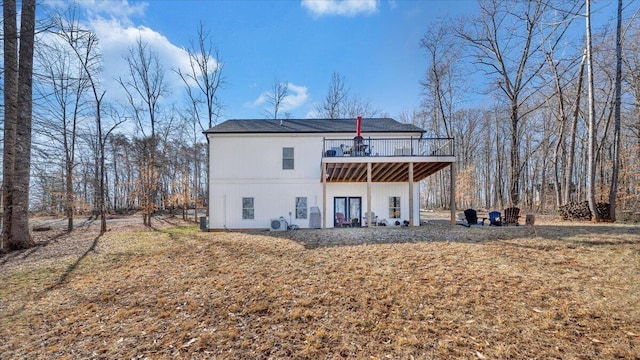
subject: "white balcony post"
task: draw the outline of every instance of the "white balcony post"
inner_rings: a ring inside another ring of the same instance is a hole
[[[408,170],[409,192],[409,226],[413,226],[414,222],[414,198],[413,194],[414,184],[414,173],[413,175],[414,169],[414,163],[410,161]]]

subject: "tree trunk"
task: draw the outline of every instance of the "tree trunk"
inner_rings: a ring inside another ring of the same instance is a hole
[[[569,132],[569,146],[565,171],[565,180],[563,198],[563,203],[566,204],[570,202],[573,185],[573,171],[575,160],[576,134],[580,109],[580,104],[584,74],[584,70],[586,59],[586,49],[581,60],[577,86],[575,106],[574,107],[572,123]]]
[[[11,228],[12,238],[8,248],[15,249],[22,249],[36,246],[29,232],[29,195],[31,151],[32,113],[32,92],[35,22],[35,16],[36,4],[35,0],[22,0],[22,7],[19,53],[18,94],[18,119],[16,129],[15,178],[13,184],[13,200],[12,223]]]
[[[616,65],[615,88],[614,119],[613,159],[613,165],[609,195],[609,201],[610,207],[609,211],[610,221],[616,221],[616,198],[618,190],[618,179],[620,156],[620,141],[621,93],[622,63],[622,57],[621,52],[622,46],[621,29],[622,7],[622,0],[618,0],[617,24],[616,29]]]
[[[556,209],[559,209],[562,204],[561,182],[560,161],[561,157],[560,155],[565,143],[565,138],[567,122],[567,117],[565,109],[564,93],[562,88],[560,75],[551,54],[548,54],[546,57],[554,76],[555,87],[558,99],[558,106],[560,125],[560,129],[554,149],[554,188],[556,204]],[[549,134],[545,133],[545,141],[548,141],[548,136]],[[543,204],[541,203],[540,207],[543,208]]]
[[[4,129],[3,172],[3,221],[2,242],[0,247],[0,251],[10,250],[9,244],[13,244],[12,233],[13,205],[13,189],[15,162],[16,130],[18,115],[18,61],[17,48],[18,44],[17,35],[16,0],[6,0],[3,2],[4,58]]]
[[[504,147],[500,140],[501,138],[500,131],[496,131],[496,161],[495,163],[496,167],[495,186],[496,200],[496,204],[500,209],[504,209],[504,197],[503,190],[504,186],[503,181],[503,167],[504,151]],[[497,130],[500,129],[498,117],[496,116],[495,120],[496,124],[495,125]]]
[[[106,136],[103,136],[101,114],[101,108],[102,96],[98,97],[96,94],[96,124],[98,133],[99,149],[100,154],[99,155],[100,160],[99,163],[99,189],[97,202],[99,211],[101,224],[100,229],[100,234],[104,234],[107,230],[106,222],[105,199],[105,150]]]
[[[595,222],[599,222],[601,219],[596,207],[595,193],[596,191],[595,177],[596,173],[596,146],[595,142],[596,136],[596,128],[594,92],[593,67],[592,50],[591,27],[591,15],[590,0],[586,0],[586,30],[587,52],[587,66],[588,88],[588,101],[589,105],[588,112],[588,119],[587,170],[587,200]]]
[[[517,206],[520,201],[519,195],[520,187],[520,159],[519,155],[520,145],[518,130],[518,107],[517,98],[515,97],[511,100],[510,135],[511,141],[510,164],[510,190],[509,194],[510,198],[510,205]]]
[[[73,160],[69,159],[69,154],[67,151],[67,156],[65,170],[65,184],[66,192],[65,214],[67,217],[67,231],[70,232],[73,230],[74,224],[74,200],[73,177]],[[66,145],[66,136],[65,138],[65,147]]]

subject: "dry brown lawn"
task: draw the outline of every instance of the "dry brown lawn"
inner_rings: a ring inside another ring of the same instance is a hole
[[[326,231],[334,240],[329,244],[307,242],[305,238],[318,235],[309,230],[284,234],[256,233],[200,233],[195,225],[163,221],[152,231],[133,223],[115,228],[98,238],[94,226],[84,226],[68,235],[55,230],[40,234],[42,247],[0,257],[0,359],[150,358],[207,359],[322,359],[347,358],[370,359],[492,359],[515,358],[563,359],[640,358],[640,227],[636,225],[609,225],[544,223],[532,227],[476,228],[429,226],[406,232],[403,240],[377,242],[376,238],[385,231],[403,231],[396,229],[358,229],[366,245],[340,245],[340,230]]]

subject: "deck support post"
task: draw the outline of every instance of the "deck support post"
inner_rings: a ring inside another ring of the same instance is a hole
[[[372,172],[372,166],[371,162],[368,162],[367,165],[367,215],[366,213],[367,219],[367,226],[370,227],[372,226],[371,207],[371,194]]]
[[[326,168],[327,164],[325,163],[321,163],[322,170],[321,173],[323,189],[322,194],[322,229],[326,228],[327,219],[326,212],[326,180],[327,170]]]
[[[414,189],[414,164],[413,162],[409,162],[408,174],[409,190],[409,226],[414,226],[414,195],[413,197]]]
[[[455,225],[456,218],[455,214],[456,210],[455,201],[455,197],[456,193],[455,189],[456,183],[456,169],[455,162],[452,162],[450,166],[450,203],[451,215],[450,222],[451,226]]]

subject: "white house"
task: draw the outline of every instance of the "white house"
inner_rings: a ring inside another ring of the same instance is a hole
[[[419,181],[450,165],[452,185],[455,174],[455,159],[452,139],[423,138],[424,131],[413,125],[400,123],[390,118],[365,119],[321,119],[251,120],[228,120],[206,131],[209,143],[209,229],[274,229],[273,221],[283,218],[289,225],[295,225],[300,228],[341,226],[337,219],[345,218],[344,224],[357,226],[376,223],[419,225]],[[371,211],[378,218],[369,220]],[[452,222],[455,210],[452,205]]]

